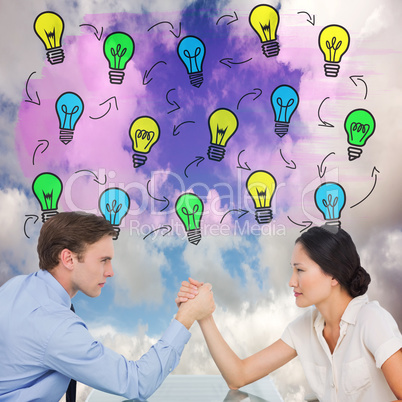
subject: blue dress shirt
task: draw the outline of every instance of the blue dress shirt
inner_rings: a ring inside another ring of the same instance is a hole
[[[9,401],[17,402],[38,401],[59,401],[65,392],[71,378],[103,391],[124,396],[130,399],[147,399],[160,385],[166,377],[177,365],[185,345],[191,336],[189,332],[179,321],[173,320],[159,341],[137,361],[130,361],[92,338],[84,322],[70,310],[71,302],[69,295],[56,279],[48,271],[39,271],[30,275],[14,277],[0,288],[0,402]]]

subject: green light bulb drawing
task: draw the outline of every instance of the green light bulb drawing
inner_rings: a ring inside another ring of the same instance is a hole
[[[42,214],[42,222],[44,222],[52,216],[57,214],[58,204],[63,188],[63,185],[60,179],[55,175],[46,171],[45,173],[39,174],[34,180],[32,185],[32,189],[35,196],[38,200],[41,206]]]
[[[362,152],[361,146],[362,148],[368,139],[374,132],[376,127],[376,123],[374,118],[372,114],[368,111],[364,109],[355,109],[349,113],[345,120],[344,127],[346,132],[348,136],[348,143],[351,145],[348,149],[348,155],[350,161],[354,160],[360,157]]]
[[[127,63],[132,57],[134,53],[135,47],[133,39],[128,34],[121,32],[116,32],[109,35],[104,42],[104,54],[109,63],[109,69],[110,67],[109,75],[110,83],[115,84],[122,84],[125,74],[123,70],[126,68]]]
[[[201,234],[200,225],[204,207],[202,200],[196,195],[192,193],[184,193],[177,199],[175,208],[177,214],[184,225],[187,233],[188,241],[193,244],[197,245],[201,239]]]

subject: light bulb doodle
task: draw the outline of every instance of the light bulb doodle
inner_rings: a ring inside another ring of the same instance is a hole
[[[260,4],[253,8],[249,16],[249,23],[259,37],[262,44],[262,48],[263,54],[267,57],[277,56],[279,53],[279,45],[276,39],[277,30],[280,20],[279,15],[276,9],[266,4]]]
[[[236,115],[231,110],[223,108],[219,108],[210,115],[208,121],[211,138],[210,145],[208,149],[208,158],[215,161],[221,161],[224,157],[226,144],[236,131],[238,127],[238,120]]]
[[[64,29],[64,23],[62,18],[58,14],[51,12],[43,12],[37,16],[34,22],[34,30],[36,34],[41,40],[46,48],[48,61],[52,64],[57,64],[62,63],[65,57],[61,41]]]
[[[133,151],[134,151],[133,158],[133,165],[135,169],[145,164],[147,157],[145,154],[149,153],[154,144],[159,140],[160,136],[160,128],[158,123],[152,118],[148,116],[141,116],[134,120],[130,127],[129,134],[132,141]]]
[[[118,238],[120,231],[120,226],[124,217],[126,216],[129,210],[130,206],[130,199],[128,194],[122,189],[113,187],[107,189],[100,195],[99,202],[99,208],[101,213],[107,221],[108,221],[113,225],[115,233],[114,240]]]
[[[177,48],[177,52],[179,57],[186,67],[189,77],[191,85],[199,88],[203,82],[203,72],[202,67],[205,56],[206,50],[205,45],[202,40],[194,36],[185,36],[180,42]]]
[[[81,116],[83,112],[84,108],[84,104],[80,96],[72,92],[66,92],[59,96],[57,100],[55,105],[57,114],[59,121],[60,134],[59,137],[60,141],[66,145],[73,139],[74,132],[77,122]]]
[[[355,109],[348,114],[345,120],[344,127],[346,132],[348,136],[348,143],[351,145],[348,149],[348,156],[350,161],[354,160],[360,157],[362,152],[361,146],[362,148],[368,139],[374,132],[376,127],[376,123],[373,115],[368,111],[364,109]]]
[[[271,104],[273,108],[275,116],[275,132],[279,137],[283,137],[288,131],[290,120],[297,107],[299,103],[299,98],[298,94],[294,88],[290,86],[286,85],[281,85],[276,88],[273,92],[271,96]]]
[[[259,170],[252,173],[248,178],[246,183],[246,187],[253,200],[256,209],[255,214],[256,221],[260,224],[269,223],[272,219],[271,201],[276,189],[276,180],[271,174],[263,170]]]
[[[184,225],[187,233],[188,241],[196,246],[200,242],[201,238],[201,232],[200,225],[202,216],[204,209],[204,205],[201,199],[196,195],[192,193],[184,193],[177,199],[175,207],[176,212],[178,216]]]
[[[42,213],[42,222],[44,222],[50,218],[58,213],[58,204],[63,188],[63,184],[59,177],[52,173],[45,172],[38,175],[34,180],[32,184],[32,189],[35,196],[39,202],[41,207]]]
[[[340,66],[339,64],[343,55],[349,49],[350,37],[348,31],[344,27],[337,25],[329,25],[321,30],[318,41],[319,47],[323,54],[325,62],[324,67],[325,75],[329,77],[337,77],[339,72]]]
[[[328,229],[332,231],[337,231],[341,224],[340,222],[341,212],[344,207],[346,201],[346,197],[345,192],[341,185],[337,183],[331,182],[327,182],[322,184],[316,189],[314,197],[316,206],[321,212],[325,220],[325,224]]]
[[[115,32],[109,35],[108,35],[104,42],[103,52],[108,61],[110,70],[109,73],[109,79],[111,84],[122,84],[125,75],[124,71],[128,62],[133,56],[135,49],[135,45],[132,37],[125,33],[121,32]]]

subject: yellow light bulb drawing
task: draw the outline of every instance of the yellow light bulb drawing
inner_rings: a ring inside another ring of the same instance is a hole
[[[133,158],[133,165],[135,169],[145,164],[147,157],[145,154],[149,153],[153,145],[159,140],[160,132],[160,128],[157,122],[152,118],[148,116],[142,116],[134,120],[130,128],[129,133],[130,137],[132,141],[134,153]]]
[[[64,59],[64,52],[62,48],[61,41],[64,29],[64,23],[62,18],[58,14],[51,12],[43,12],[36,17],[34,24],[34,31],[41,40],[46,48],[48,61],[52,64],[62,63]]]
[[[260,4],[253,8],[249,16],[249,23],[259,37],[262,44],[262,48],[263,54],[267,57],[277,56],[279,53],[279,45],[276,39],[277,28],[278,28],[280,18],[276,9],[266,4]]]
[[[224,158],[226,144],[236,131],[238,127],[238,121],[237,117],[233,112],[228,109],[221,108],[214,111],[209,117],[208,121],[211,137],[210,146],[208,149],[208,156],[210,160],[220,161]]]
[[[255,214],[256,221],[260,224],[269,223],[272,219],[271,201],[276,189],[276,181],[274,177],[269,173],[263,170],[259,170],[252,173],[248,178],[246,183],[246,187],[249,193],[253,200],[256,209]]]
[[[325,75],[329,77],[337,77],[339,72],[340,67],[339,63],[342,57],[349,48],[350,38],[348,31],[344,27],[337,25],[329,25],[321,30],[318,41],[320,49],[324,55],[325,62],[324,67]]]

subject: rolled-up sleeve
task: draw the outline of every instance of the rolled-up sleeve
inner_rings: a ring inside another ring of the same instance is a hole
[[[189,331],[178,321],[173,320],[159,341],[137,361],[128,360],[123,356],[106,347],[91,336],[83,321],[68,321],[59,326],[49,337],[43,363],[50,368],[87,385],[106,392],[123,396],[127,398],[144,400],[154,393],[166,377],[178,364],[183,350],[191,335]]]

